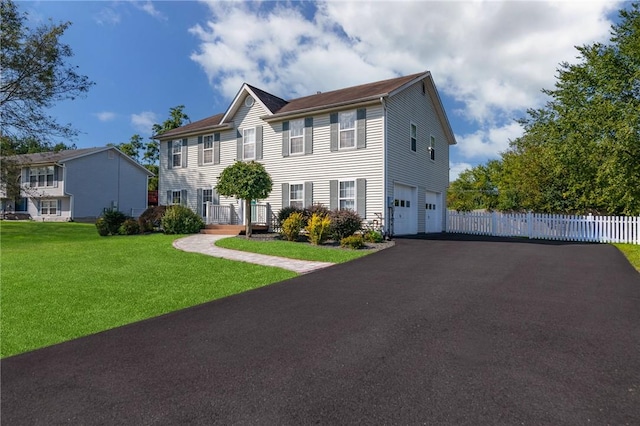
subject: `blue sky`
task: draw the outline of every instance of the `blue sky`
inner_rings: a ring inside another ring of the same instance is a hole
[[[613,1],[544,1],[362,2],[250,2],[186,1],[18,1],[18,9],[28,13],[28,25],[35,26],[48,20],[73,22],[62,39],[75,51],[70,62],[96,83],[85,98],[58,104],[50,113],[62,123],[70,123],[81,132],[75,143],[79,148],[126,142],[136,133],[148,139],[152,124],[166,120],[169,108],[183,104],[192,122],[225,111],[244,81],[286,99],[429,70],[433,76],[458,142],[451,150],[451,180],[465,168],[496,158],[522,130],[513,120],[525,115],[526,109],[541,106],[546,100],[540,89],[553,87],[555,71],[560,61],[575,61],[575,46],[608,40],[610,25],[624,3]]]

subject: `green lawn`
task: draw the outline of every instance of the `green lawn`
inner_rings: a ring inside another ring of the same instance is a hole
[[[249,240],[242,238],[232,237],[216,241],[216,245],[220,247],[255,253],[264,254],[302,260],[319,261],[335,263],[342,263],[370,254],[373,250],[354,250],[323,246],[314,246],[309,244],[279,240],[265,240],[255,239]]]
[[[640,245],[628,244],[614,244],[628,259],[631,264],[640,272]]]
[[[214,258],[203,255],[179,251],[172,247],[172,241],[179,237],[159,234],[132,236],[99,237],[93,224],[60,223],[14,222],[0,221],[0,305],[0,356],[4,357],[50,345],[266,285],[294,277],[295,273],[280,269]]]

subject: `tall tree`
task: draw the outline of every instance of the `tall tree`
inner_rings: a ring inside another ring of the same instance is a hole
[[[73,56],[72,48],[61,42],[61,37],[72,23],[68,22],[57,24],[45,24],[32,29],[25,26],[26,15],[19,13],[14,2],[10,0],[0,0],[0,19],[2,23],[0,65],[0,117],[3,135],[20,139],[31,138],[45,145],[57,138],[69,139],[77,135],[77,131],[69,124],[60,124],[54,118],[47,114],[47,110],[60,101],[72,100],[86,93],[93,84],[87,77],[79,74],[76,67],[68,64],[67,60]]]
[[[261,163],[253,161],[247,162],[237,161],[232,165],[226,167],[219,176],[216,191],[221,195],[245,200],[245,233],[247,238],[250,238],[252,234],[251,217],[251,204],[253,200],[258,200],[267,198],[272,189],[272,179]]]

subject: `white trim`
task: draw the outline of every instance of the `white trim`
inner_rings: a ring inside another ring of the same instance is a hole
[[[214,162],[214,136],[215,135],[212,134],[208,135],[204,135],[202,139],[202,163],[203,165],[207,164],[213,164]],[[211,155],[211,159],[212,160],[208,161],[205,160],[207,151],[208,153],[209,151]],[[211,146],[210,148],[206,148],[206,143],[208,142],[207,138],[210,138]]]
[[[354,206],[349,208],[356,212],[358,195],[357,192],[357,185],[356,183],[357,179],[353,179],[348,179],[338,180],[337,197],[337,209],[343,209],[341,206],[341,201],[346,200],[352,200]],[[341,184],[348,182],[353,183],[353,197],[341,197]]]
[[[289,155],[292,156],[305,155],[305,133],[306,132],[305,125],[305,118],[298,118],[300,119],[289,120]],[[293,122],[300,122],[302,125],[302,134],[294,136],[292,135],[293,127]],[[299,152],[293,152],[292,138],[300,139],[300,148],[301,148]]]
[[[305,182],[301,181],[297,181],[299,182],[289,182],[289,195],[288,193],[289,201],[289,206],[291,206],[292,201],[300,202],[300,206],[295,206],[302,209],[305,208],[305,185],[306,187]],[[294,199],[291,197],[292,191],[292,187],[295,185],[300,185],[302,188],[301,194],[301,198],[299,200],[298,198]]]
[[[242,129],[242,161],[247,161],[247,160],[251,161],[256,159],[256,150],[257,146],[256,141],[256,126]],[[253,154],[250,158],[245,155],[245,150],[247,146],[253,144]],[[253,131],[253,142],[246,142],[246,131]]]
[[[176,140],[172,140],[171,153],[171,162],[172,168],[181,168],[183,163],[182,154],[182,139],[178,139]],[[175,160],[176,156],[179,156],[179,160],[177,166]]]

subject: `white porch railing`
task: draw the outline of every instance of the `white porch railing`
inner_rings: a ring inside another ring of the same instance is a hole
[[[233,205],[221,205],[213,204],[207,201],[205,211],[205,224],[241,224],[242,222],[237,213]]]
[[[533,239],[542,239],[591,242],[640,244],[640,217],[596,216],[591,215],[585,216],[528,213],[522,214],[507,214],[495,212],[472,212],[464,213],[453,211],[447,211],[447,232],[499,236],[526,237]]]

